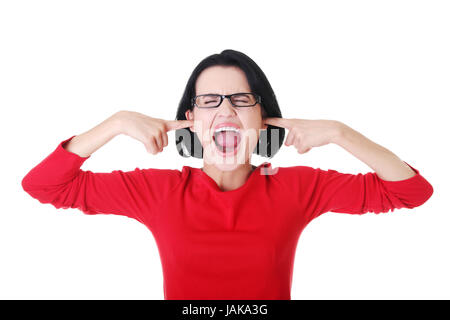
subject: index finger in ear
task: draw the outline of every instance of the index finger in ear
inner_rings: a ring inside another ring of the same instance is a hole
[[[166,123],[168,131],[173,130],[181,129],[184,128],[189,127],[194,125],[194,120],[167,120]]]
[[[271,117],[264,119],[264,124],[266,124],[284,128],[288,128],[289,127],[289,123],[288,119],[277,117]]]

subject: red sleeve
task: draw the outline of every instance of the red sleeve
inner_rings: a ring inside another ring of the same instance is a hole
[[[71,137],[59,143],[58,147],[40,163],[31,170],[22,180],[22,188],[34,198],[43,203],[50,203],[56,208],[76,208],[87,214],[116,214],[133,218],[149,226],[153,225],[157,215],[158,204],[166,199],[170,191],[179,182],[181,171],[169,169],[136,169],[132,171],[124,172],[120,170],[115,170],[109,173],[96,173],[89,171],[84,171],[79,168],[90,156],[82,157],[63,148],[66,143],[75,136]]]
[[[354,174],[341,173],[333,169],[325,170],[303,166],[286,168],[285,178],[290,180],[290,189],[300,201],[300,206],[307,214],[310,220],[328,211],[341,213],[362,214],[369,212],[378,213],[383,213],[397,209],[418,207],[427,201],[433,193],[433,187],[415,168],[405,162],[417,175],[410,178],[398,181],[386,181],[382,179],[374,172]],[[295,177],[295,181],[291,180],[288,176]]]

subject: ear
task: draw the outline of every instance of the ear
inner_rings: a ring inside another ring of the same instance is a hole
[[[185,113],[185,116],[187,120],[194,120],[194,116],[192,111],[191,110],[187,110]],[[195,126],[191,126],[189,127],[192,132],[195,132],[194,127]]]
[[[264,122],[267,117],[267,113],[265,109],[263,107],[262,110],[262,129],[265,130],[268,128],[268,125],[264,123]]]
[[[264,115],[262,118],[262,126],[261,126],[263,130],[266,130],[268,127],[268,125],[264,123],[264,122],[266,118]]]

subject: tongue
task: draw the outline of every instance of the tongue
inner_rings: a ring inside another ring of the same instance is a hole
[[[218,133],[216,137],[216,143],[222,146],[223,147],[231,148],[235,147],[239,144],[240,140],[240,136],[238,133],[231,131],[223,131],[219,133]]]

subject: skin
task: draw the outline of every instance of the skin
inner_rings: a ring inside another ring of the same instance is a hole
[[[185,115],[188,120],[167,120],[150,117],[140,113],[129,111],[120,111],[88,131],[74,137],[65,147],[69,151],[84,157],[88,157],[94,152],[117,135],[124,134],[141,141],[149,153],[156,154],[168,145],[168,131],[189,127],[192,131],[196,132],[204,149],[204,165],[202,170],[212,178],[223,191],[233,190],[242,186],[251,174],[255,167],[251,165],[251,156],[259,138],[260,130],[267,129],[268,125],[287,129],[288,133],[285,145],[295,147],[301,155],[315,148],[331,143],[338,145],[353,155],[375,171],[380,178],[386,181],[398,181],[411,178],[416,174],[406,163],[391,151],[372,141],[357,131],[339,121],[329,120],[287,119],[288,118],[265,117],[265,112],[259,104],[253,107],[245,108],[234,108],[226,98],[218,108],[188,110]],[[197,80],[196,87],[197,94],[211,93],[228,94],[240,92],[251,92],[244,72],[236,67],[215,66],[204,70]],[[238,124],[242,129],[244,134],[241,143],[240,152],[229,162],[225,162],[213,152],[207,151],[217,151],[211,139],[211,129],[215,124],[228,121]]]
[[[194,125],[189,128],[196,133],[204,149],[203,164],[202,170],[215,181],[221,190],[226,191],[233,190],[243,185],[255,167],[251,165],[251,153],[255,148],[260,135],[260,130],[265,130],[267,126],[263,121],[263,116],[264,112],[260,104],[247,108],[235,108],[226,98],[218,108],[202,109],[195,107],[185,113],[186,119],[194,121]],[[241,92],[252,92],[247,81],[245,73],[239,68],[232,66],[213,66],[204,70],[199,76],[196,83],[196,95],[211,93],[222,94],[231,94]],[[221,122],[232,122],[238,124],[247,134],[242,135],[240,151],[238,154],[230,159],[224,159],[218,154],[211,136],[213,127]]]
[[[267,118],[264,123],[287,129],[289,133],[285,143],[288,146],[292,145],[297,149],[298,153],[303,154],[315,147],[319,147],[331,143],[338,145],[350,153],[358,159],[374,170],[378,177],[386,181],[399,181],[411,178],[416,174],[404,161],[391,151],[369,139],[362,134],[345,124],[341,122],[333,120],[319,120],[297,119],[275,118]]]
[[[300,154],[308,153],[312,148],[334,143],[349,152],[374,170],[381,179],[388,181],[397,181],[411,178],[416,174],[410,167],[391,151],[377,144],[342,122],[334,120],[317,120],[265,117],[265,112],[259,104],[251,108],[234,108],[226,98],[218,108],[204,109],[194,108],[186,112],[186,119],[194,121],[194,125],[190,127],[192,131],[196,132],[204,149],[204,164],[202,170],[215,181],[221,190],[226,191],[237,189],[243,185],[255,168],[251,163],[252,152],[256,146],[261,130],[267,129],[268,125],[288,129],[288,134],[285,142],[285,146],[294,146]],[[237,67],[225,66],[215,66],[206,69],[201,73],[196,82],[196,95],[209,93],[226,94],[241,92],[251,92],[244,72]],[[254,133],[245,136],[241,143],[242,152],[235,156],[232,163],[224,162],[222,158],[215,153],[215,146],[211,139],[211,128],[217,124],[226,121],[237,123],[244,131]]]

